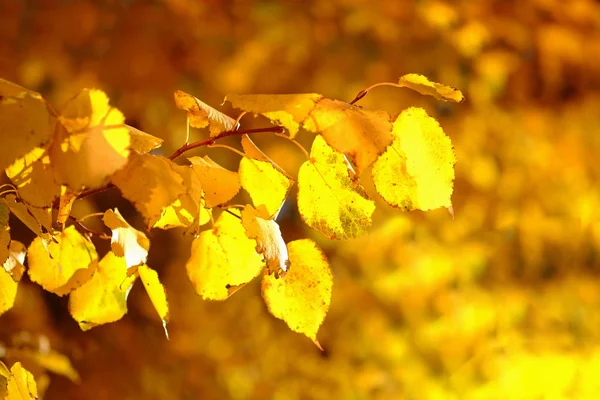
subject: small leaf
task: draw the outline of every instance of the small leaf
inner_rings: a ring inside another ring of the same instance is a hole
[[[206,207],[211,208],[224,204],[233,198],[240,191],[240,182],[238,173],[228,170],[222,167],[207,156],[203,158],[197,157],[191,157],[188,159],[191,163],[193,169],[201,183],[206,203]]]
[[[226,212],[222,212],[215,224],[214,229],[203,231],[192,243],[191,255],[186,265],[187,272],[196,292],[205,299],[216,300],[226,300],[234,287],[245,284],[258,275],[264,266],[263,258],[256,251],[256,241],[248,238],[240,219]]]
[[[82,330],[88,330],[99,325],[116,321],[122,318],[127,312],[127,296],[136,278],[136,274],[128,276],[127,272],[128,266],[124,258],[116,256],[113,252],[108,252],[100,261],[91,279],[71,293],[69,299],[69,311]]]
[[[90,279],[96,268],[98,256],[92,243],[86,240],[72,225],[56,235],[48,242],[39,237],[35,238],[29,247],[27,255],[28,267],[28,273],[32,281],[38,283],[46,290],[61,296],[69,293]]]
[[[19,282],[20,281],[25,270],[24,264],[26,255],[26,249],[23,243],[15,240],[11,240],[8,250],[9,254],[8,258],[4,262],[3,267],[5,271],[9,273],[15,282]]]
[[[279,226],[275,221],[263,218],[265,216],[259,216],[259,212],[249,205],[242,210],[241,217],[242,224],[246,232],[247,237],[251,239],[255,239],[257,244],[256,251],[262,254],[268,270],[270,274],[275,274],[279,275],[281,270],[284,274],[287,270],[289,259],[286,246],[281,234]]]
[[[187,110],[190,126],[197,128],[204,128],[210,125],[210,137],[218,136],[222,132],[235,130],[236,126],[236,121],[230,117],[222,113],[191,95],[180,90],[177,90],[174,95],[176,105],[179,109]]]
[[[422,75],[411,73],[413,74],[407,74],[399,78],[399,84],[403,86],[419,92],[420,94],[432,96],[440,100],[451,100],[457,102],[462,102],[464,98],[463,94],[459,90],[452,87],[431,81],[426,77]]]
[[[285,276],[277,278],[273,275],[264,275],[262,285],[262,295],[271,314],[280,319],[284,320],[291,330],[305,335],[316,342],[316,334],[326,315],[330,304],[333,281],[332,276],[327,259],[314,242],[308,239],[304,239],[288,243],[288,248],[290,259],[290,267]]]
[[[249,193],[253,203],[257,209],[264,208],[266,212],[265,217],[271,218],[276,216],[286,198],[290,188],[294,181],[276,169],[270,162],[257,160],[246,157],[243,157],[240,162],[239,169],[239,174],[242,187]]]
[[[428,115],[424,109],[411,107],[401,113],[394,124],[393,132],[395,137],[393,144],[380,157],[373,166],[372,176],[377,192],[391,205],[407,210],[419,209],[424,211],[442,207],[450,207],[453,187],[455,157],[450,139],[446,136],[436,120]]]
[[[160,282],[157,272],[147,266],[144,264],[138,267],[138,271],[140,278],[149,297],[162,322],[166,337],[169,339],[169,335],[167,329],[167,324],[169,320],[169,311],[165,288]]]
[[[134,150],[140,154],[144,154],[148,153],[153,150],[160,147],[164,143],[163,139],[158,138],[126,124],[125,126],[129,133],[130,137],[130,148]]]
[[[311,159],[303,164],[300,168],[298,176],[298,209],[302,218],[309,226],[331,239],[345,239],[357,237],[363,235],[371,224],[371,217],[375,208],[374,202],[368,198],[362,186],[352,179],[343,155],[334,151],[321,136],[316,136],[311,151]]]
[[[8,380],[7,389],[6,400],[34,400],[38,398],[37,386],[33,376],[29,371],[22,367],[21,363],[17,361],[11,368],[11,374]]]
[[[131,267],[146,263],[149,249],[150,243],[147,237],[144,233],[133,228],[122,216],[116,207],[115,210],[107,210],[104,215],[103,220],[106,226],[112,230],[111,245],[112,252],[119,257],[124,257],[127,267]]]
[[[284,126],[289,132],[291,139],[297,135],[300,125],[309,115],[314,108],[318,101],[322,99],[322,95],[313,93],[306,94],[296,94],[274,95],[263,94],[255,95],[245,95],[229,94],[225,100],[231,103],[233,107],[256,114],[261,114],[268,118],[275,124]]]
[[[64,226],[65,222],[69,218],[74,202],[77,198],[78,194],[70,191],[67,186],[62,186],[59,204],[59,209],[57,219],[57,224],[60,226]]]

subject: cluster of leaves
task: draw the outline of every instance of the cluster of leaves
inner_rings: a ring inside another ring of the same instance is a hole
[[[59,296],[69,295],[69,311],[83,330],[120,319],[127,311],[126,297],[139,276],[167,332],[169,313],[165,290],[156,272],[146,264],[150,243],[146,233],[132,227],[115,208],[100,214],[111,235],[91,231],[81,222],[85,219],[70,216],[75,201],[113,186],[141,213],[147,229],[183,227],[195,237],[186,271],[197,293],[205,299],[224,300],[263,271],[262,294],[270,312],[295,331],[305,334],[317,344],[316,334],[326,314],[331,299],[332,277],[327,259],[313,241],[304,239],[286,243],[275,219],[295,181],[252,142],[247,133],[276,132],[301,148],[308,158],[298,172],[298,211],[308,226],[331,239],[355,238],[367,232],[375,206],[360,182],[360,177],[369,167],[377,191],[391,205],[407,210],[450,207],[455,158],[451,143],[435,119],[419,108],[407,108],[394,119],[385,111],[363,109],[353,104],[367,93],[363,90],[351,104],[314,94],[284,95],[229,95],[226,99],[244,112],[235,120],[182,91],[175,92],[175,105],[187,111],[190,127],[209,128],[209,139],[184,145],[168,158],[149,153],[161,145],[161,140],[124,124],[124,115],[110,104],[102,90],[83,89],[58,112],[38,94],[6,81],[0,81],[0,134],[7,145],[0,154],[0,165],[14,184],[5,185],[0,202],[0,224],[2,228],[0,314],[13,306],[18,283],[26,269],[31,280]],[[243,154],[238,171],[229,171],[207,157],[191,157],[185,166],[172,161],[192,148],[214,144],[219,138],[241,135]],[[462,93],[417,74],[404,75],[396,86],[405,86],[442,99],[462,101]],[[37,236],[29,246],[10,239],[9,216],[11,212]],[[278,126],[257,130],[239,131],[239,120],[245,112],[264,115]],[[317,134],[309,155],[295,139],[301,127]],[[93,235],[111,240],[111,250],[100,258],[91,239]],[[228,204],[242,188],[250,195],[252,205]],[[200,227],[211,222],[213,227],[202,231]],[[220,209],[222,213],[215,219],[212,212]]]

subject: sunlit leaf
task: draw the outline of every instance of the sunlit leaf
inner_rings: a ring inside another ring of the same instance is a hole
[[[22,366],[20,362],[16,362],[10,369],[11,374],[8,379],[7,387],[6,400],[34,400],[38,398],[37,386],[34,378],[32,374],[24,368]]]
[[[131,141],[129,131],[124,124],[124,116],[119,110],[109,105],[109,100],[105,93],[99,90],[84,89],[76,96],[68,102],[60,117],[58,127],[53,144],[50,149],[50,155],[56,182],[67,185],[74,191],[80,190],[84,187],[94,188],[105,184],[111,175],[124,167],[127,163]]]
[[[311,159],[301,166],[298,175],[298,210],[304,221],[311,227],[331,239],[346,239],[363,235],[371,224],[371,217],[375,208],[374,202],[368,198],[362,186],[351,179],[350,172],[344,160],[343,155],[333,150],[322,137],[316,136],[311,151]]]
[[[404,75],[399,80],[399,84],[416,91],[424,95],[429,95],[441,100],[451,100],[457,102],[463,102],[464,97],[461,91],[452,87],[431,81],[425,76],[413,73]]]
[[[99,325],[120,320],[127,312],[127,296],[136,278],[135,274],[128,276],[127,272],[128,266],[124,258],[116,255],[112,252],[108,252],[100,261],[91,279],[71,293],[69,299],[69,312],[78,323],[82,330],[87,330]]]
[[[157,272],[147,266],[148,265],[143,264],[138,269],[139,276],[150,299],[162,322],[166,337],[169,338],[167,328],[167,324],[169,320],[169,309],[166,294],[166,290],[159,280]]]
[[[59,207],[57,219],[57,223],[59,226],[63,226],[69,217],[75,200],[77,199],[78,194],[70,191],[66,186],[61,186],[61,193],[59,201]]]
[[[4,261],[3,266],[4,270],[9,273],[15,282],[19,282],[20,281],[25,270],[24,264],[26,255],[26,249],[23,243],[15,240],[11,240],[8,250],[9,254],[7,259]]]
[[[11,212],[25,225],[34,233],[38,236],[47,239],[49,238],[49,234],[45,232],[53,232],[51,208],[39,208],[28,206],[22,202],[13,194],[7,194],[4,198],[9,207]]]
[[[231,102],[232,106],[239,109],[256,114],[261,114],[268,118],[275,124],[283,126],[288,130],[291,137],[293,138],[297,135],[300,125],[309,115],[314,108],[317,102],[322,99],[322,95],[313,93],[306,94],[295,94],[273,95],[264,94],[254,95],[244,95],[228,94],[225,100]]]
[[[351,158],[356,168],[359,177],[365,169],[370,166],[392,141],[392,125],[390,116],[386,111],[372,110],[365,110],[338,100],[322,99],[317,104],[304,123],[304,128],[313,132],[320,133],[331,147],[337,151]]]
[[[394,124],[394,142],[382,156],[376,162],[372,170],[372,176],[377,191],[389,204],[407,210],[419,209],[424,211],[441,207],[450,207],[453,187],[455,157],[450,139],[445,134],[436,120],[428,115],[425,110],[418,108],[410,108],[402,112]]]
[[[0,268],[0,315],[11,309],[13,307],[17,292],[18,282],[14,280],[10,273],[3,268]]]
[[[179,109],[187,110],[190,126],[197,128],[204,128],[210,125],[210,136],[213,137],[225,131],[233,131],[236,127],[236,121],[230,117],[222,113],[191,95],[180,90],[177,90],[174,95],[176,105]]]
[[[257,244],[256,249],[258,253],[262,254],[269,273],[276,274],[287,271],[289,260],[287,249],[278,224],[273,220],[262,218],[266,216],[260,216],[260,212],[249,205],[241,211],[241,218],[242,224],[246,232],[247,237],[251,239],[255,239]]]
[[[127,267],[130,267],[145,263],[147,259],[150,243],[146,235],[142,232],[135,229],[123,218],[118,209],[112,210],[108,209],[104,214],[103,220],[106,226],[112,230],[111,245],[112,252],[119,257],[124,257],[126,262]]]
[[[264,208],[266,218],[275,217],[286,198],[293,181],[274,167],[270,162],[243,157],[240,162],[239,169],[239,174],[242,187],[249,193],[255,208],[260,209]]]
[[[0,149],[0,170],[4,170],[18,158],[22,157],[35,148],[46,143],[51,139],[56,121],[49,111],[46,104],[39,94],[24,89],[3,79],[0,83],[0,136],[2,140],[2,145]]]
[[[98,257],[94,245],[84,238],[72,225],[56,235],[48,242],[39,237],[35,238],[29,247],[27,252],[28,272],[31,280],[39,284],[46,290],[61,296],[69,293],[90,279],[96,268]]]
[[[141,154],[145,154],[155,149],[160,147],[163,143],[163,139],[158,138],[128,125],[125,125],[129,133],[130,137],[130,148],[136,151]]]
[[[327,313],[330,304],[333,281],[332,276],[327,259],[315,243],[308,239],[304,239],[288,243],[288,248],[290,260],[290,266],[285,276],[264,275],[262,285],[262,294],[270,312],[277,318],[284,320],[291,330],[301,333],[315,341],[317,332]]]
[[[190,157],[189,160],[201,183],[207,208],[212,208],[225,203],[232,199],[239,191],[240,187],[240,182],[238,173],[226,169],[222,167],[207,156],[203,158],[197,157]]]
[[[256,241],[248,238],[240,219],[224,211],[215,223],[214,229],[203,231],[192,243],[191,255],[186,265],[188,275],[197,293],[205,299],[218,300],[226,300],[236,286],[245,284],[258,275],[265,265],[262,257],[256,251]]]

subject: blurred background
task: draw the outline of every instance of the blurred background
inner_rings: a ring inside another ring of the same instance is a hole
[[[594,0],[458,1],[323,0],[319,1],[115,0],[5,0],[0,3],[0,76],[39,92],[58,108],[83,87],[101,87],[126,117],[129,124],[164,139],[163,154],[171,154],[185,139],[185,113],[175,108],[172,93],[179,88],[218,108],[227,93],[317,93],[349,102],[360,89],[413,72],[461,89],[468,100],[461,104],[443,103],[405,89],[377,88],[359,103],[364,107],[383,109],[395,114],[411,105],[423,107],[436,117],[453,142],[458,159],[453,203],[456,216],[453,220],[446,210],[404,213],[386,206],[365,178],[364,184],[379,204],[370,236],[346,242],[329,242],[303,225],[291,200],[279,219],[286,241],[308,236],[324,247],[333,269],[334,284],[331,308],[318,336],[324,352],[268,314],[256,279],[225,302],[205,302],[196,295],[184,272],[191,239],[178,230],[153,232],[149,265],[158,271],[166,287],[171,308],[170,341],[166,340],[155,312],[139,284],[129,296],[129,312],[121,321],[82,332],[69,314],[66,301],[23,279],[14,308],[0,318],[0,341],[6,347],[49,345],[69,357],[82,379],[78,384],[58,374],[33,371],[47,385],[46,399],[477,399],[599,399],[600,391],[600,61],[600,3]],[[252,139],[294,177],[304,156],[284,139],[261,134]],[[128,220],[142,222],[115,190],[78,202],[75,216],[118,206]],[[192,155],[207,155],[235,170],[240,158],[224,149],[202,149]],[[246,116],[241,125],[248,128],[267,126],[268,120]],[[29,242],[33,236],[14,224],[12,237]],[[192,140],[205,138],[206,132],[192,131]],[[313,137],[306,132],[300,141],[308,145]],[[234,117],[238,115],[226,105],[220,109]]]

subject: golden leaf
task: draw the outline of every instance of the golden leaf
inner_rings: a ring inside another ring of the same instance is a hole
[[[29,371],[22,367],[21,363],[18,362],[12,365],[10,372],[12,372],[8,378],[7,387],[7,392],[4,399],[7,400],[36,400],[38,397],[37,387],[33,376]]]
[[[236,126],[236,121],[230,117],[222,113],[191,95],[180,90],[177,90],[174,95],[176,105],[179,109],[187,110],[190,126],[197,128],[204,128],[210,125],[210,137],[218,136],[222,132],[235,130]]]
[[[231,94],[227,95],[225,101],[229,101],[233,107],[256,114],[261,114],[268,118],[275,124],[284,126],[289,132],[291,139],[297,135],[300,125],[309,115],[315,107],[316,103],[322,99],[322,95],[313,93],[307,94],[296,94],[274,95],[261,94],[257,95],[243,95]]]
[[[69,293],[90,279],[96,268],[98,256],[92,243],[86,240],[72,225],[56,235],[48,242],[39,237],[35,238],[29,247],[27,253],[28,273],[32,281],[38,283],[46,290],[61,296]]]
[[[69,311],[82,330],[88,330],[99,325],[116,321],[122,318],[127,312],[127,296],[136,278],[135,274],[128,276],[127,272],[128,266],[124,258],[116,255],[112,252],[108,252],[100,261],[91,279],[71,293],[69,299]]]
[[[203,231],[192,243],[191,255],[186,265],[187,272],[196,292],[205,299],[218,300],[226,300],[237,286],[245,284],[258,275],[264,266],[263,258],[256,251],[256,241],[248,238],[240,219],[226,212],[222,212],[215,224],[214,229]]]
[[[115,210],[108,210],[104,213],[103,220],[106,226],[112,231],[111,244],[112,252],[119,257],[124,257],[127,267],[131,267],[146,263],[149,249],[150,243],[146,235],[142,232],[133,228],[122,216],[116,207]]]
[[[1,315],[13,307],[17,292],[18,282],[14,280],[10,273],[4,268],[0,268],[0,315]]]
[[[164,143],[163,139],[158,138],[126,124],[125,126],[129,133],[130,137],[130,148],[134,150],[140,154],[144,154],[148,153],[153,150],[160,147]]]
[[[206,207],[212,208],[225,203],[232,199],[239,191],[240,187],[240,182],[238,173],[225,169],[207,156],[203,158],[197,157],[191,157],[188,159],[191,163],[193,169],[201,183],[204,194],[204,198],[206,203]]]
[[[59,204],[59,208],[57,218],[57,223],[59,226],[63,226],[70,215],[75,200],[77,199],[78,193],[74,193],[69,190],[67,186],[62,186]]]
[[[350,172],[344,160],[344,156],[331,148],[322,137],[317,136],[313,143],[311,151],[311,159],[301,166],[298,175],[298,209],[302,218],[309,226],[331,239],[345,239],[357,237],[363,235],[371,224],[371,217],[375,208],[374,202],[369,199],[361,185],[351,179]]]
[[[451,100],[457,102],[463,102],[464,97],[460,90],[453,88],[453,87],[430,81],[428,78],[422,75],[411,73],[413,74],[406,74],[399,78],[399,85],[412,89],[424,95],[429,95],[441,100]]]
[[[322,252],[313,241],[306,239],[289,242],[288,247],[290,262],[290,267],[285,276],[277,278],[273,275],[264,275],[262,283],[262,295],[271,314],[280,319],[284,320],[291,330],[305,335],[316,342],[316,334],[326,315],[330,304],[333,281],[328,261]]]
[[[445,134],[436,120],[428,115],[424,109],[411,107],[401,113],[395,122],[393,132],[395,137],[392,145],[380,157],[373,166],[372,177],[377,191],[390,205],[399,207],[405,210],[419,209],[424,211],[442,207],[450,207],[453,187],[455,157],[450,139]]]
[[[8,249],[9,254],[3,264],[3,269],[10,274],[15,282],[19,282],[24,274],[25,270],[24,264],[26,255],[26,248],[23,243],[15,240],[11,240]]]
[[[169,309],[166,294],[166,290],[159,280],[158,273],[144,264],[138,267],[139,276],[150,299],[162,322],[166,337],[169,339],[167,328],[167,324],[169,320]]]

